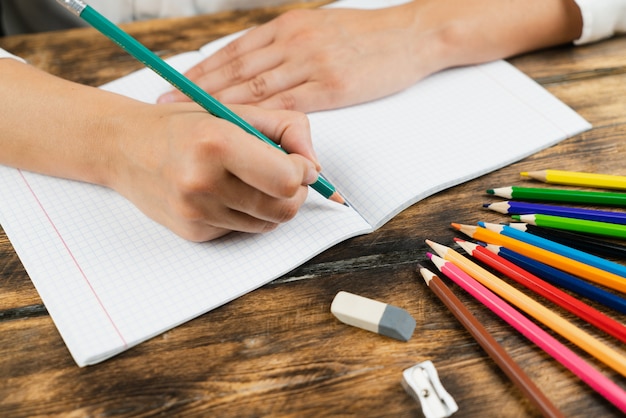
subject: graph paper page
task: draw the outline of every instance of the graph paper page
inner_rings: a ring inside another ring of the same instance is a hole
[[[250,291],[286,273],[332,245],[380,226],[402,209],[439,190],[470,179],[517,160],[588,128],[588,123],[509,64],[500,62],[441,72],[398,94],[367,104],[310,115],[314,144],[326,176],[344,194],[356,210],[325,200],[313,191],[295,219],[267,234],[233,234],[209,243],[189,243],[144,216],[128,201],[107,188],[54,178],[0,166],[0,221],[78,365],[94,364]],[[102,87],[151,103],[170,86],[148,69],[144,69]],[[183,71],[232,37],[171,59],[171,64]]]

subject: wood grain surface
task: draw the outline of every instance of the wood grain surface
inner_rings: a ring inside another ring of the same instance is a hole
[[[518,176],[521,171],[555,168],[626,175],[626,36],[593,45],[576,47],[565,46],[522,56],[509,60],[590,121],[593,129],[502,169],[437,194],[410,207],[374,233],[340,243],[281,278],[226,305],[171,330],[98,365],[80,368],[75,364],[4,232],[0,233],[0,416],[9,417],[60,416],[104,416],[319,417],[323,416],[420,417],[420,407],[400,385],[402,370],[421,361],[432,360],[444,385],[459,404],[458,417],[530,417],[540,415],[421,280],[415,266],[418,262],[431,267],[425,256],[427,238],[451,246],[456,235],[449,223],[504,222],[508,218],[481,208],[483,203],[493,200],[484,191],[494,187],[529,184]],[[142,67],[136,61],[91,28],[0,38],[0,46],[27,59],[33,65],[68,79],[96,86]],[[447,282],[555,405],[568,417],[620,417],[620,412],[571,373],[458,288]],[[265,21],[292,7],[316,7],[329,1],[189,18],[132,23],[123,27],[163,57],[197,48],[214,39]],[[330,313],[330,302],[340,289],[408,309],[418,323],[411,341],[401,342],[339,323]],[[556,307],[557,311],[607,343],[623,351],[623,345]],[[568,343],[568,345],[625,389],[626,380]],[[626,317],[590,302],[594,306],[624,323]]]

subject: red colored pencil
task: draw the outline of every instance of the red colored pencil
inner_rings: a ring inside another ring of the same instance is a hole
[[[566,293],[513,263],[477,244],[456,238],[455,240],[468,254],[500,272],[538,294],[593,325],[623,342],[626,342],[626,326],[579,300]]]

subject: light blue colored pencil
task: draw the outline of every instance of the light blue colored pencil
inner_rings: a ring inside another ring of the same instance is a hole
[[[235,124],[264,142],[271,145],[284,152],[286,151],[243,119],[214,98],[135,39],[90,6],[80,0],[56,0],[73,13],[80,17],[104,35],[109,38],[135,58],[151,69],[214,116],[228,121]],[[310,186],[326,198],[344,204],[344,200],[336,191],[335,187],[320,175],[317,181]]]
[[[514,223],[510,225],[492,224],[480,222],[478,224],[490,230],[526,243],[563,256],[618,275],[623,276],[626,282],[626,266],[611,261],[573,248],[532,234],[516,228]]]

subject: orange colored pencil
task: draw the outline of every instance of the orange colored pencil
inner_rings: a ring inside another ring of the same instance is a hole
[[[486,287],[498,295],[576,345],[624,376],[626,376],[626,356],[576,326],[548,308],[526,295],[453,249],[426,239],[427,244],[443,259],[451,262]]]
[[[470,237],[478,241],[486,242],[490,244],[501,245],[528,257],[582,278],[586,279],[624,293],[626,293],[626,278],[622,276],[612,273],[606,271],[540,248],[503,235],[483,227],[453,223],[452,227]]]

